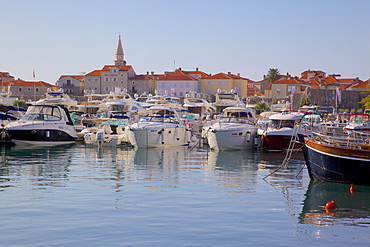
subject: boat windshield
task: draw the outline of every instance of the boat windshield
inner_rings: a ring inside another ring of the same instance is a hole
[[[62,115],[59,108],[50,106],[29,106],[26,113],[21,119],[24,120],[46,121],[58,121],[62,119]]]
[[[178,124],[179,123],[175,117],[176,116],[170,115],[163,115],[161,116],[151,116],[141,117],[139,121],[142,122],[157,122],[170,123],[174,123]]]
[[[316,123],[320,123],[322,122],[322,118],[318,115],[307,115],[302,119],[302,123],[308,123],[312,124]]]
[[[294,120],[272,120],[271,123],[271,127],[274,128],[294,128]]]
[[[223,123],[243,123],[254,124],[254,122],[252,118],[238,117],[240,118],[236,117],[222,117],[220,118],[219,118],[218,122]]]
[[[218,94],[220,100],[221,99],[235,99],[235,95],[233,94]]]

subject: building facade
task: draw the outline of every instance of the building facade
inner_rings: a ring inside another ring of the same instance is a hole
[[[19,99],[23,99],[27,101],[29,100],[34,101],[38,100],[43,97],[43,95],[47,92],[48,88],[54,88],[55,86],[45,82],[41,81],[26,81],[19,79],[11,81],[5,82],[4,81],[4,86],[9,87],[11,92],[12,92],[12,97],[15,97]]]
[[[241,77],[240,74],[235,75],[229,72],[227,73],[219,73],[214,75],[210,75],[202,78],[200,81],[200,93],[209,94],[216,94],[219,89],[223,92],[230,92],[233,90],[234,93],[238,94],[239,97],[244,98],[248,97],[249,91],[254,91],[252,92],[258,91],[258,87],[256,87],[256,82],[253,81],[246,78]]]
[[[197,76],[191,75],[185,71],[180,68],[175,70],[175,72],[166,75],[162,77],[157,80],[157,89],[156,89],[158,94],[164,94],[171,95],[179,97],[183,97],[190,92],[199,92],[199,80]]]
[[[66,94],[77,96],[83,96],[84,92],[84,76],[82,75],[62,75],[58,80],[56,83],[56,84],[58,87],[63,89]]]

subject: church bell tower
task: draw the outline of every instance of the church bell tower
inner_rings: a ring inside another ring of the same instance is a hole
[[[124,66],[126,65],[126,61],[124,59],[124,54],[122,45],[121,40],[121,35],[119,35],[119,38],[116,52],[115,57],[116,55],[116,60],[114,62],[116,66]]]

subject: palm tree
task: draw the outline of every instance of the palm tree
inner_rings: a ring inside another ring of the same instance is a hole
[[[254,106],[254,110],[258,113],[261,113],[265,111],[269,110],[269,105],[268,107],[267,103],[263,102],[258,102],[260,103],[257,103],[255,107]]]
[[[280,69],[274,68],[270,68],[265,78],[265,81],[269,84],[267,85],[271,85],[274,82],[281,78],[281,76],[279,70]]]

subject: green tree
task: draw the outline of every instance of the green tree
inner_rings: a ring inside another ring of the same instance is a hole
[[[13,106],[19,107],[23,107],[27,106],[26,102],[23,100],[16,100],[13,102]]]
[[[362,104],[364,109],[370,109],[370,93],[369,95],[370,90],[368,89],[367,89],[364,91],[360,93],[366,94],[364,93],[369,94],[366,97],[362,98],[362,100],[358,103]]]
[[[269,107],[267,103],[263,102],[260,102],[256,104],[255,108],[254,108],[256,112],[261,113],[267,110],[269,110]]]
[[[265,78],[265,80],[269,85],[281,78],[282,75],[280,74],[279,69],[275,68],[270,68]]]

